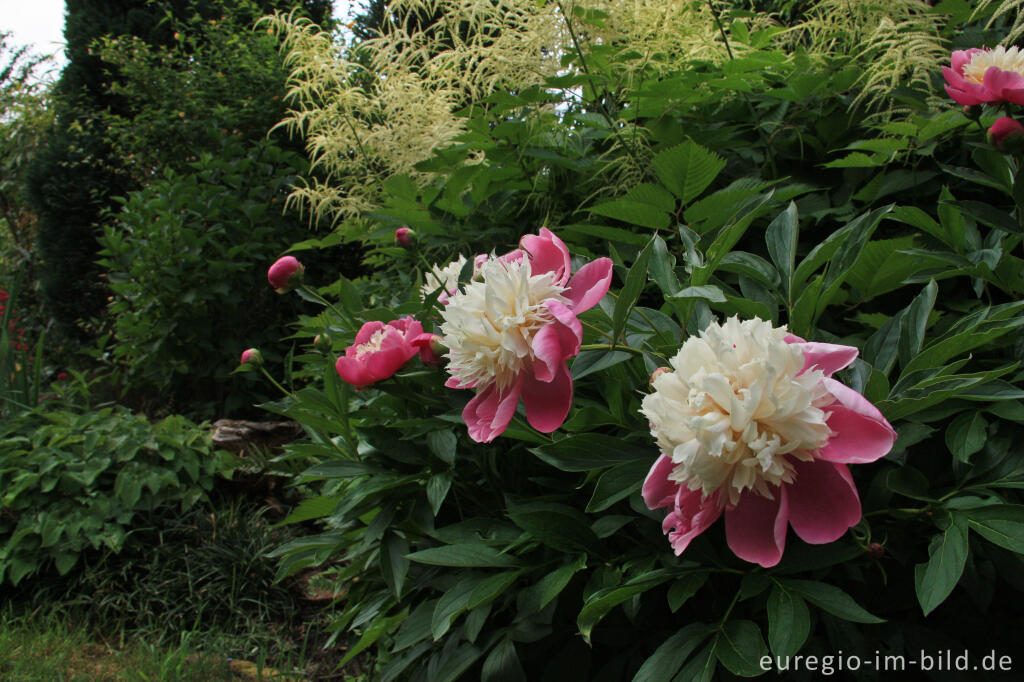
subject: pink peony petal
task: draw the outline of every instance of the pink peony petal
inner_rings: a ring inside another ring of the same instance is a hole
[[[470,383],[462,384],[457,377],[452,376],[447,379],[445,383],[445,387],[455,389],[460,389],[475,388],[475,383]]]
[[[1003,100],[1005,92],[1024,88],[1024,75],[1011,71],[1006,71],[995,66],[991,66],[985,72],[982,85],[997,97]]]
[[[382,330],[385,326],[384,322],[376,321],[371,321],[364,324],[357,333],[354,343],[354,345],[361,345],[370,341],[372,336],[378,331]]]
[[[568,282],[568,288],[564,295],[572,302],[574,312],[578,314],[590,309],[600,301],[607,292],[610,286],[613,272],[611,259],[604,257],[595,260],[583,266]]]
[[[680,488],[680,484],[669,480],[668,477],[675,465],[668,456],[660,455],[651,468],[645,479],[642,489],[642,496],[648,508],[652,510],[671,504]]]
[[[856,391],[832,379],[827,378],[823,380],[826,390],[836,398],[836,402],[823,408],[831,413],[827,420],[827,425],[835,433],[818,453],[820,459],[832,462],[847,463],[869,463],[883,457],[891,450],[897,435],[878,409]]]
[[[349,357],[343,356],[338,358],[335,365],[336,370],[342,380],[358,388],[364,387],[374,383],[375,379],[368,371],[363,362]]]
[[[702,533],[722,515],[722,508],[716,496],[704,497],[701,491],[691,491],[681,486],[675,498],[675,509],[667,515],[663,522],[662,526],[676,555],[680,555],[696,537]]]
[[[854,361],[858,354],[858,348],[834,344],[811,342],[803,342],[802,347],[805,359],[805,364],[801,373],[812,369],[817,369],[822,371],[826,377],[830,377],[833,373],[846,367]]]
[[[959,75],[962,75],[964,66],[972,60],[975,54],[986,51],[980,48],[971,48],[967,50],[958,50],[953,52],[951,56],[951,66],[953,71]],[[943,67],[944,69],[949,67]]]
[[[468,403],[462,413],[463,419],[467,425],[470,437],[477,442],[487,443],[492,441],[505,430],[514,415],[522,389],[522,380],[520,379],[502,393],[494,383],[478,393]]]
[[[549,433],[559,428],[564,422],[571,407],[573,394],[573,382],[567,366],[563,362],[549,382],[538,381],[531,373],[526,372],[522,382],[522,395],[526,411],[527,419],[531,426],[543,433]]]
[[[806,341],[802,338],[791,333],[787,333],[785,337],[784,336],[784,341],[789,344],[798,343],[805,343]]]
[[[520,242],[521,247],[531,255],[531,272],[535,275],[550,272],[554,273],[556,284],[563,285],[567,279],[571,270],[570,254],[563,241],[546,228],[541,228],[538,235],[525,235]]]
[[[534,364],[534,374],[539,381],[551,381],[559,367],[563,365],[567,359],[578,354],[582,338],[582,326],[573,311],[560,302],[552,299],[544,303],[555,319],[536,333],[531,345],[535,356],[541,362]]]
[[[789,521],[800,538],[811,544],[823,544],[833,542],[843,536],[849,528],[857,524],[861,518],[861,506],[856,487],[846,465],[823,461],[797,462],[793,463],[796,475],[795,481],[787,486],[789,509]]]
[[[1012,89],[1003,89],[1002,95],[1004,100],[1020,105],[1024,105],[1024,88]]]
[[[379,351],[368,353],[361,359],[367,371],[374,378],[374,382],[389,378],[395,374],[412,356],[416,354],[416,350],[407,344],[402,343],[388,348],[383,348]],[[408,353],[411,347],[412,353]]]
[[[740,558],[767,568],[776,565],[780,560],[784,549],[789,513],[786,489],[783,485],[775,491],[775,499],[771,500],[749,490],[744,491],[735,507],[725,511],[726,536],[729,547]]]

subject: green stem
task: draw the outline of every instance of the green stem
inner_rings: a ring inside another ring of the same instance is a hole
[[[310,287],[304,284],[299,287],[303,291],[331,310],[341,319],[354,328],[355,326],[355,320],[348,314],[340,310],[317,292]]]
[[[585,344],[580,346],[580,350],[605,350],[609,351],[620,350],[628,352],[638,356],[642,356],[644,351],[643,350],[620,344]]]
[[[296,396],[292,392],[285,388],[261,365],[259,368],[262,374],[281,392],[296,401]]]

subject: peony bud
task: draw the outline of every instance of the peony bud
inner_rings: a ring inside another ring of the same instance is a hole
[[[434,366],[440,363],[444,354],[449,350],[442,342],[442,337],[435,334],[427,333],[423,333],[415,337],[411,343],[418,351],[419,356],[422,362],[429,366]]]
[[[256,348],[250,348],[242,352],[240,364],[245,365],[250,364],[256,367],[261,367],[263,364],[263,360],[261,352]]]
[[[408,227],[400,227],[395,230],[394,238],[396,243],[405,248],[411,248],[416,242],[417,235],[415,231]]]
[[[304,268],[300,262],[294,257],[289,255],[279,258],[269,269],[267,275],[268,281],[273,288],[279,293],[286,293],[301,284]]]
[[[331,352],[333,348],[333,341],[331,337],[328,333],[324,332],[315,336],[313,342],[314,348],[322,352],[327,353]]]
[[[649,381],[649,385],[653,388],[656,379],[663,374],[672,372],[672,369],[669,367],[658,367],[650,376]]]
[[[974,121],[980,119],[983,109],[981,105],[965,105],[963,108],[963,115],[970,120]]]
[[[1024,125],[1014,119],[1007,117],[1000,117],[989,129],[987,135],[989,142],[1005,153],[1019,153],[1024,151]]]

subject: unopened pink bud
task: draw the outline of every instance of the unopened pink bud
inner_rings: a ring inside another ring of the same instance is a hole
[[[1005,153],[1018,153],[1024,150],[1024,125],[1010,117],[1001,117],[995,121],[988,131],[987,135],[989,142]]]
[[[304,272],[304,267],[295,257],[290,255],[279,258],[269,269],[267,275],[268,281],[273,288],[279,293],[286,293],[301,284],[302,276]]]
[[[249,364],[259,367],[263,365],[263,360],[261,352],[256,348],[248,348],[241,355],[240,364],[244,365]]]
[[[405,226],[395,229],[394,238],[396,243],[405,248],[410,248],[415,244],[417,235],[413,229]]]

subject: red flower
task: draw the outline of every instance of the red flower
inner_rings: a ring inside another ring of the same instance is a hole
[[[269,269],[267,275],[268,281],[273,288],[279,293],[286,293],[300,284],[304,268],[300,262],[293,256],[284,256],[276,261]]]
[[[391,377],[418,352],[412,341],[423,333],[422,324],[409,316],[386,324],[378,321],[368,322],[361,327],[353,344],[346,348],[344,356],[337,358],[336,370],[341,378],[348,383],[358,388],[363,388],[377,382]]]

